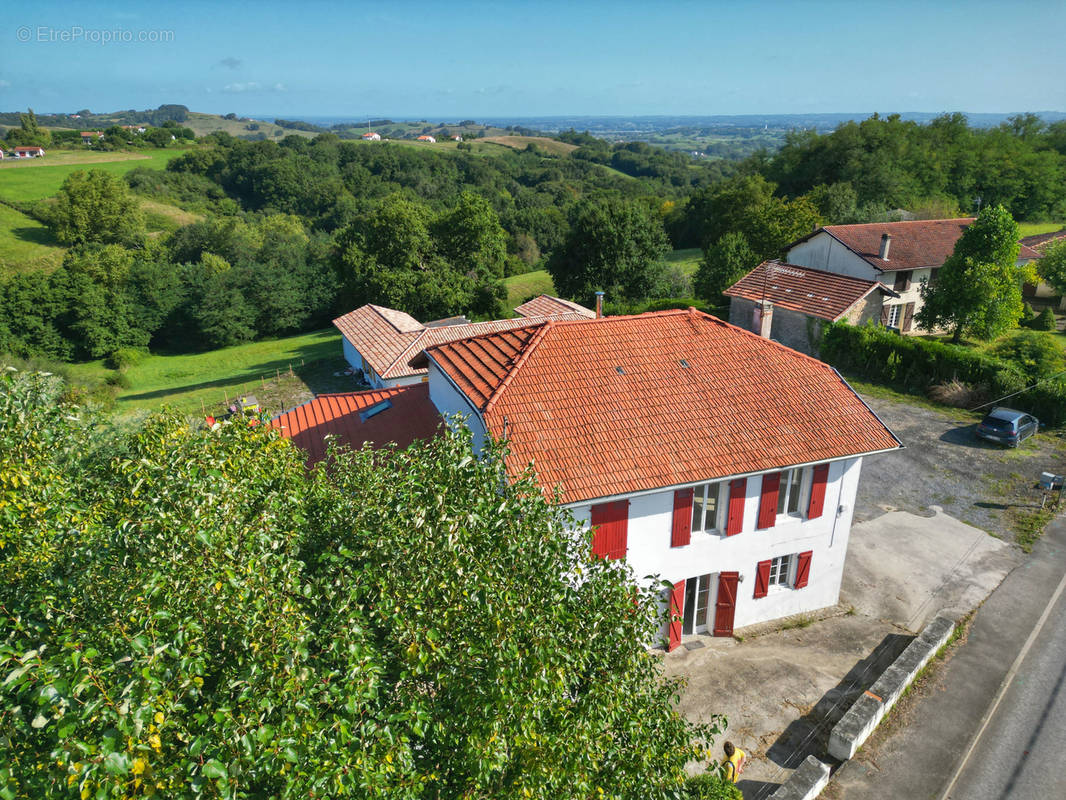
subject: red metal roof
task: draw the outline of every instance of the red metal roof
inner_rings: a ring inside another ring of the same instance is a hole
[[[892,296],[899,296],[879,282],[813,269],[771,259],[761,264],[726,290],[725,295],[756,301],[768,299],[776,306],[832,321],[838,320],[856,303],[873,291],[882,291]]]
[[[517,330],[438,345],[425,351],[482,412],[489,430],[497,436],[507,435],[510,444],[509,469],[515,474],[532,461],[544,487],[560,486],[564,504],[897,448],[901,444],[830,366],[693,309],[620,317],[542,323]]]
[[[595,311],[570,301],[548,295],[542,294],[516,307],[514,311],[521,316],[528,318],[570,312],[576,312],[588,318],[595,318]]]
[[[341,443],[357,448],[368,442],[377,449],[393,442],[403,449],[415,441],[433,438],[442,422],[428,395],[428,384],[416,384],[388,389],[321,395],[274,418],[270,424],[308,453],[308,463],[313,464],[326,457],[326,436],[335,435]],[[383,401],[390,401],[390,407],[362,421],[359,413]]]

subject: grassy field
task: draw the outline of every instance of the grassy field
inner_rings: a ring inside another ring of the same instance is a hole
[[[57,152],[54,158],[50,154],[41,159],[26,159],[18,163],[5,161],[0,168],[0,199],[17,204],[28,203],[55,195],[66,178],[76,170],[99,169],[117,175],[123,175],[134,168],[142,166],[161,170],[169,161],[186,151],[179,149],[154,149],[136,153]],[[109,156],[106,161],[96,156]]]
[[[678,266],[685,274],[691,277],[695,275],[702,257],[702,250],[697,248],[674,250],[666,256],[664,260],[669,264]]]
[[[1020,237],[1024,237],[1044,233],[1048,233],[1058,231],[1066,227],[1066,223],[1061,222],[1041,223],[1028,223],[1022,222],[1018,224]]]
[[[499,144],[517,150],[524,150],[528,145],[533,144],[543,151],[554,155],[565,156],[578,149],[577,145],[570,144],[545,137],[535,137],[509,135],[501,136],[484,137],[473,141]]]
[[[512,276],[504,280],[504,284],[507,290],[507,298],[505,302],[505,308],[509,311],[533,296],[544,294],[554,295],[555,291],[551,276],[543,269]]]
[[[65,249],[56,243],[50,230],[39,221],[5,205],[0,204],[0,277],[22,272],[43,271],[51,271],[61,263]]]
[[[291,396],[279,396],[278,387],[302,382],[298,379],[308,371],[317,374],[324,359],[328,360],[330,373],[342,368],[340,334],[331,328],[302,335],[247,344],[198,354],[180,355],[152,355],[125,371],[131,386],[118,394],[116,413],[126,415],[141,410],[154,411],[166,406],[183,413],[200,413],[203,408],[216,412],[225,409],[227,397],[230,401],[242,394],[253,394],[268,405],[267,411],[277,413],[284,402],[294,404],[309,396],[310,390]],[[75,383],[94,384],[116,374],[100,361],[67,366],[64,370]],[[278,381],[291,369],[293,374],[286,380]]]

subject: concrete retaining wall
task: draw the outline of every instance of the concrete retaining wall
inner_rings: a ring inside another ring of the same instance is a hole
[[[817,797],[828,782],[830,777],[830,767],[810,754],[799,767],[771,796],[771,800],[812,800]]]
[[[955,630],[955,621],[943,616],[937,616],[863,695],[857,701],[831,731],[828,750],[832,756],[842,761],[850,759],[864,742],[914,679],[918,673],[947,641]]]

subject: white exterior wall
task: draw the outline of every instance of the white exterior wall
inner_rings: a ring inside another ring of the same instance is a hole
[[[743,529],[738,535],[692,532],[689,546],[671,548],[674,489],[630,498],[627,561],[638,581],[654,576],[672,583],[711,573],[709,622],[713,624],[714,602],[717,596],[717,572],[736,571],[742,576],[737,591],[734,629],[837,604],[838,600],[862,458],[854,458],[830,463],[822,516],[812,520],[779,518],[773,529],[756,530],[762,481],[761,475],[747,478]],[[758,562],[812,550],[808,585],[801,589],[772,586],[765,598],[753,598]],[[590,524],[590,505],[572,507],[575,518],[584,525]],[[810,486],[806,487],[801,507],[805,509]]]
[[[429,364],[429,391],[430,399],[441,415],[449,419],[455,415],[461,416],[472,433],[473,439],[472,445],[474,452],[479,454],[483,451],[487,438],[487,429],[481,416],[445,374],[430,359]]]
[[[788,250],[786,258],[787,262],[800,266],[871,280],[881,280],[882,274],[867,262],[827,233],[822,232]]]

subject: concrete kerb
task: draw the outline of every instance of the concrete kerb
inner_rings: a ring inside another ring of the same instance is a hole
[[[863,696],[858,699],[831,731],[828,748],[830,755],[842,762],[851,759],[921,670],[944,644],[948,641],[955,629],[955,622],[944,616],[937,616],[885,671]]]
[[[818,796],[830,779],[830,767],[812,755],[808,755],[804,761],[793,773],[786,782],[775,791],[770,800],[812,800]]]

